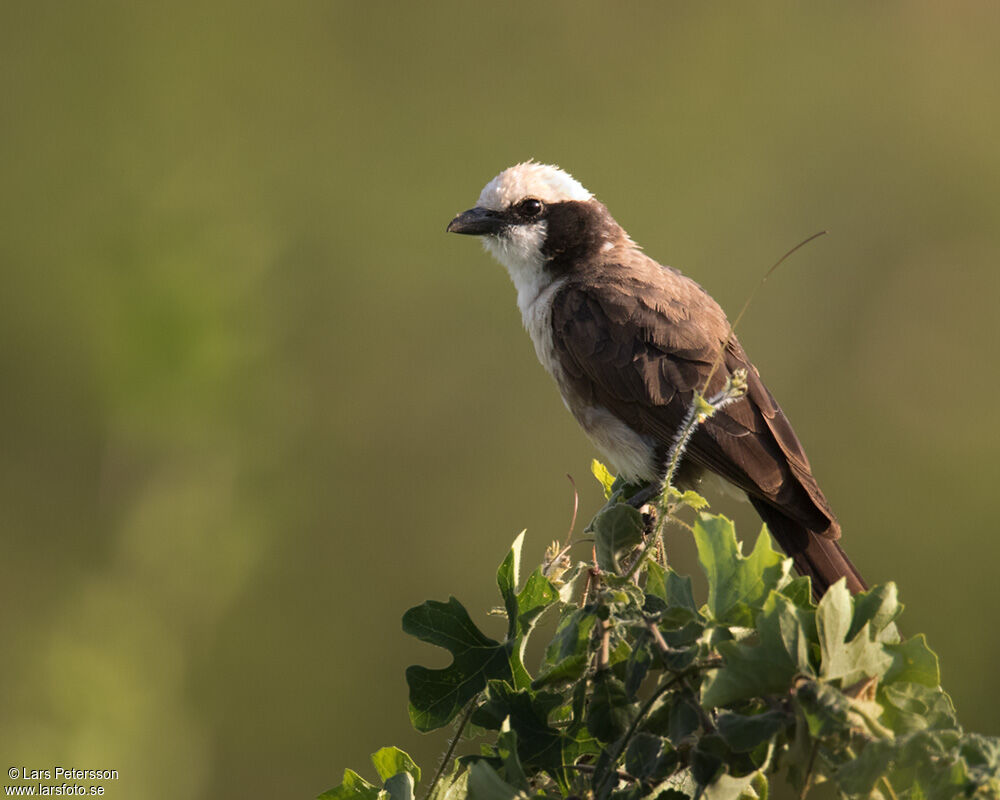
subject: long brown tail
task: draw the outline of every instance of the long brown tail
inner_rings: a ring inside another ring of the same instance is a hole
[[[814,596],[818,601],[832,584],[842,577],[846,577],[847,587],[852,594],[867,590],[868,586],[860,573],[847,556],[838,541],[813,532],[786,516],[777,509],[761,500],[751,497],[750,501],[768,527],[778,544],[792,560],[797,571],[810,577]]]

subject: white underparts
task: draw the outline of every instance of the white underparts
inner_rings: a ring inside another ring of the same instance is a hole
[[[634,483],[659,480],[655,441],[650,437],[639,434],[605,407],[590,405],[594,400],[576,394],[562,367],[554,344],[552,322],[552,300],[568,279],[564,277],[553,279],[543,254],[549,224],[543,220],[508,225],[496,235],[487,235],[482,238],[485,249],[505,267],[517,291],[517,301],[524,326],[531,338],[539,361],[556,382],[565,404],[604,458],[623,478]],[[569,175],[556,168],[529,162],[504,171],[485,187],[477,205],[495,211],[506,211],[527,197],[534,197],[547,204],[569,201],[586,202],[593,196]],[[601,244],[601,253],[607,253],[617,245],[609,240]],[[652,269],[647,259],[639,262],[635,269]],[[742,495],[735,487],[729,486],[729,491]],[[728,485],[721,478],[718,483]]]
[[[516,288],[523,324],[531,338],[539,361],[556,382],[566,406],[578,421],[601,454],[623,477],[632,482],[648,481],[657,478],[654,442],[638,434],[606,409],[599,407],[586,407],[577,402],[566,380],[553,344],[552,321],[552,299],[565,282],[565,278],[551,280],[544,269],[540,252],[545,233],[545,222],[529,227],[513,237],[486,237],[483,244],[506,268]]]
[[[637,433],[608,410],[600,407],[590,407],[574,409],[564,394],[564,400],[593,443],[618,474],[631,483],[651,481],[658,478],[656,466],[655,448],[652,440]]]

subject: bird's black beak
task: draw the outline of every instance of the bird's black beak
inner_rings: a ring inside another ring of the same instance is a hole
[[[454,218],[447,226],[446,232],[451,232],[468,235],[482,235],[497,234],[506,224],[504,220],[497,212],[481,207],[476,207],[462,213]]]

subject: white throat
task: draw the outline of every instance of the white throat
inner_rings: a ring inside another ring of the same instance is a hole
[[[538,297],[551,282],[544,267],[545,261],[542,251],[547,232],[547,223],[543,220],[530,225],[517,226],[501,236],[488,236],[483,239],[484,246],[506,269],[517,291],[517,302],[526,326],[531,309]]]

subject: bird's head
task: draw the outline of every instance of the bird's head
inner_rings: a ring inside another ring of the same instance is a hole
[[[546,271],[560,271],[561,262],[584,257],[605,244],[623,238],[624,234],[601,204],[573,177],[559,168],[529,161],[504,170],[484,187],[475,206],[455,217],[446,228],[448,232],[481,236],[486,249],[505,266],[520,290],[524,281]]]

